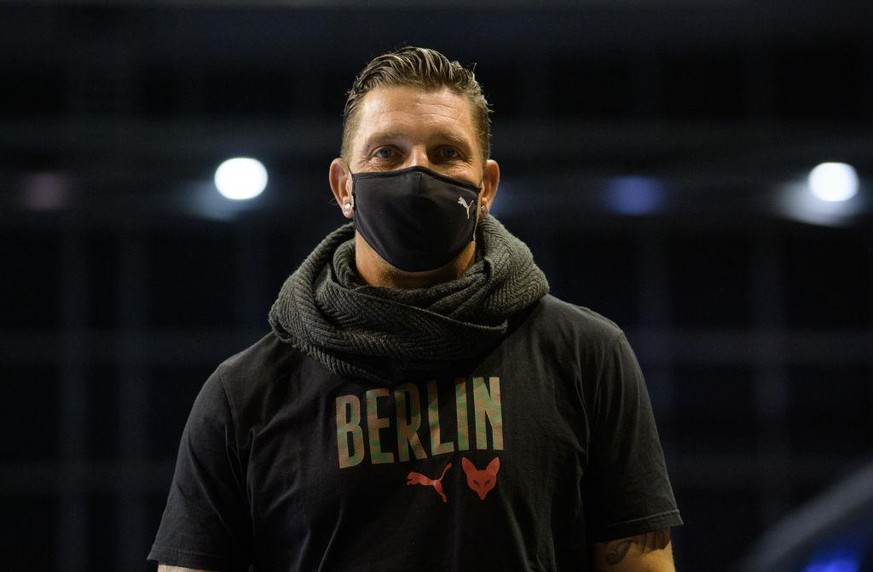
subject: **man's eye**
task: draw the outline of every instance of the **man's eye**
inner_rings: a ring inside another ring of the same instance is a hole
[[[381,159],[388,159],[393,157],[394,153],[391,148],[381,147],[376,150],[373,154],[374,157]]]
[[[456,148],[450,147],[445,147],[440,150],[441,156],[445,159],[456,159],[461,158],[461,154]]]

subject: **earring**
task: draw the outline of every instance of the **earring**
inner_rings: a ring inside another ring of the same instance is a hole
[[[343,205],[342,209],[344,214],[347,215],[351,212],[352,206],[350,202],[346,200]]]
[[[488,213],[488,209],[486,205],[484,204],[483,203],[480,207],[480,211],[482,216],[486,216]]]

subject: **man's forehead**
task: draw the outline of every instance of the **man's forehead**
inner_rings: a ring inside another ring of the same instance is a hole
[[[441,139],[447,142],[463,143],[474,146],[476,139],[476,128],[473,119],[471,106],[467,98],[447,88],[428,90],[414,86],[386,86],[375,88],[367,93],[362,100],[357,121],[355,137],[359,141],[385,140],[409,137],[414,132],[420,134],[425,133],[429,139]]]
[[[459,119],[472,121],[472,107],[468,99],[461,94],[445,86],[431,89],[426,89],[420,86],[408,85],[380,86],[371,90],[362,98],[360,108],[365,114],[380,114],[392,111],[404,111],[412,113],[432,113],[441,108],[454,115]]]

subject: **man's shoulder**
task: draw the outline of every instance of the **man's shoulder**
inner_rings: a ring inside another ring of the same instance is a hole
[[[268,367],[286,360],[296,352],[292,346],[283,342],[271,331],[249,346],[225,359],[219,366],[220,369],[228,371],[246,370],[256,368]]]
[[[621,328],[613,321],[590,308],[570,303],[549,294],[539,300],[531,309],[525,321],[540,329],[560,334],[571,334],[578,337],[601,340],[612,340],[622,334]]]
[[[265,384],[269,384],[278,379],[285,379],[301,366],[307,360],[302,352],[292,345],[282,341],[271,331],[251,345],[221,362],[216,371],[217,375],[227,390],[232,392],[243,391],[251,391]]]
[[[271,332],[243,350],[221,362],[206,384],[205,391],[226,401],[240,430],[265,422],[289,403],[313,399],[335,380],[335,375],[317,361],[306,355],[292,344],[283,341]]]

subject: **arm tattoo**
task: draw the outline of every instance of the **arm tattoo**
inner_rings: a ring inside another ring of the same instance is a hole
[[[606,553],[605,558],[606,563],[613,566],[622,562],[627,555],[633,545],[637,545],[637,550],[642,554],[665,548],[668,544],[670,540],[670,534],[669,529],[664,529],[645,534],[619,540],[612,543],[608,546],[609,551]]]
[[[617,542],[610,552],[607,553],[605,557],[606,562],[610,565],[615,565],[621,562],[626,555],[630,547],[634,543],[634,539],[627,539]]]

